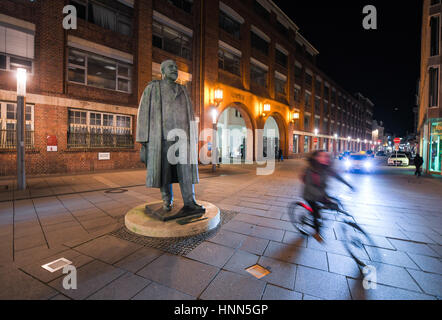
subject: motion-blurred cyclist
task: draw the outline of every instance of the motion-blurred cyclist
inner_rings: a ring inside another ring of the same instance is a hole
[[[308,160],[309,164],[304,173],[303,178],[304,186],[303,197],[309,204],[313,211],[314,225],[316,233],[315,233],[314,238],[319,242],[324,242],[320,234],[320,227],[319,220],[321,217],[318,204],[319,202],[332,209],[337,205],[333,202],[332,202],[326,192],[328,179],[330,176],[335,178],[345,184],[351,189],[354,190],[354,188],[340,176],[337,172],[332,169],[330,156],[326,151],[318,150],[319,151],[314,151]]]

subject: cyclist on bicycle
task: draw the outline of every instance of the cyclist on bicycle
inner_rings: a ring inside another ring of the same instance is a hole
[[[303,176],[304,187],[303,196],[313,210],[314,225],[316,233],[315,233],[314,238],[319,242],[324,242],[320,234],[320,227],[319,220],[321,217],[318,202],[332,209],[336,207],[336,203],[332,202],[326,192],[328,177],[333,177],[345,184],[351,189],[354,190],[354,188],[340,176],[337,172],[332,169],[330,155],[325,151],[319,150],[314,152],[308,159],[309,165],[306,169]]]

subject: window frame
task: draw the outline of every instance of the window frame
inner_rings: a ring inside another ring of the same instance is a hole
[[[179,30],[163,23],[155,19],[154,19],[152,23],[152,46],[161,50],[163,50],[171,54],[178,56],[187,60],[192,60],[193,48],[192,49],[193,41],[193,36],[190,36]],[[167,28],[176,33],[177,33],[180,39],[180,54],[166,50],[164,44],[164,28]],[[157,37],[161,39],[161,48],[160,48],[154,44],[154,37]],[[183,42],[184,37],[188,39],[189,47],[183,46],[184,40]],[[183,48],[187,48],[189,52],[189,56],[183,55]],[[155,29],[155,24],[160,27],[161,33],[160,36]]]
[[[125,62],[122,62],[116,59],[111,58],[101,55],[98,53],[93,53],[80,49],[72,47],[68,47],[67,54],[67,68],[66,77],[68,82],[87,86],[101,89],[115,91],[124,93],[128,94],[132,94],[132,86],[133,82],[132,78],[133,74],[133,65]],[[88,84],[88,65],[89,57],[94,55],[105,59],[111,60],[115,63],[116,67],[115,72],[115,89],[105,88],[94,85]],[[69,68],[71,67],[84,70],[84,82],[80,82],[74,81],[69,79]],[[69,62],[69,59],[71,50],[74,50],[80,53],[84,58],[84,66],[77,64]],[[118,85],[118,79],[123,79],[128,81],[128,91],[119,90]],[[119,70],[120,66],[128,68],[128,76],[120,75]]]
[[[220,46],[219,45],[218,52],[218,68],[222,70],[230,73],[236,76],[242,77],[241,76],[241,56],[231,51]],[[227,53],[231,55],[235,58],[236,58],[237,65],[237,69],[238,73],[233,72],[225,68],[225,54]],[[222,64],[222,67],[219,65]],[[222,55],[219,54],[222,53]]]

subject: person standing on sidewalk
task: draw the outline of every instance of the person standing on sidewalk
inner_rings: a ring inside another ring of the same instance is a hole
[[[423,162],[424,162],[422,157],[417,153],[415,157],[414,162],[416,168],[415,175],[418,177],[422,176],[421,175]]]

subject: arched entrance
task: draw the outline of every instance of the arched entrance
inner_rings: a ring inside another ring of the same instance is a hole
[[[217,142],[219,158],[223,164],[238,163],[243,163],[247,161],[253,161],[253,130],[250,118],[242,105],[238,103],[234,103],[225,108],[219,116],[217,123]]]
[[[263,144],[263,156],[265,157],[269,156],[268,148],[272,148],[273,152],[271,153],[274,154],[276,159],[278,156],[280,148],[285,156],[287,155],[288,140],[287,142],[287,131],[284,120],[281,115],[277,113],[272,113],[266,120],[264,125]]]

